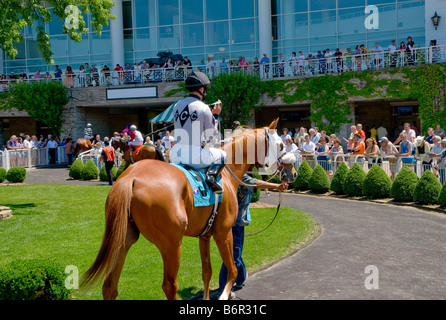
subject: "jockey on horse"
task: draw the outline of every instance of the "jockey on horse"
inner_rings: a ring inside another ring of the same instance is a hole
[[[130,128],[130,137],[129,146],[131,146],[131,151],[134,151],[136,146],[140,146],[143,145],[143,138],[141,132],[136,129],[138,128],[134,125],[131,125]]]
[[[174,119],[174,130],[175,144],[171,150],[171,161],[174,163],[180,163],[198,169],[207,168],[206,175],[206,182],[211,189],[215,194],[219,194],[223,192],[221,184],[217,182],[217,178],[225,166],[226,152],[221,149],[205,146],[219,134],[218,129],[218,117],[222,108],[221,104],[215,104],[212,110],[203,101],[206,95],[210,81],[206,74],[199,72],[192,72],[185,81],[186,87],[190,93],[190,96],[178,102],[173,109]]]
[[[92,127],[91,123],[88,123],[86,128],[84,130],[84,138],[90,140],[90,142],[92,142],[94,137],[93,134],[92,128],[90,127]]]

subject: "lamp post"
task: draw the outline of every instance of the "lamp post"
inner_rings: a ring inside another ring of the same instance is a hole
[[[437,12],[435,11],[434,17],[433,15],[431,18],[432,22],[435,28],[435,30],[437,30],[437,26],[438,27],[441,16],[438,16]]]

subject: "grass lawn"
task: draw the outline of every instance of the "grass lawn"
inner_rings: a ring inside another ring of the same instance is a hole
[[[104,214],[105,200],[111,188],[107,186],[35,185],[9,185],[0,187],[0,205],[9,206],[13,211],[13,218],[0,222],[0,266],[21,259],[54,259],[63,266],[73,265],[78,267],[80,274],[84,273],[94,261],[102,240],[104,225]],[[273,225],[267,231],[245,239],[244,259],[249,271],[253,271],[291,252],[300,244],[312,238],[316,230],[314,218],[300,211],[285,207],[281,209],[279,215]],[[139,240],[130,250],[120,279],[118,300],[166,299],[161,287],[163,269],[161,256],[156,247],[141,236]],[[179,298],[186,299],[202,291],[201,264],[197,238],[184,237],[183,241],[181,263],[178,278]],[[247,234],[255,232],[267,226],[276,212],[276,208],[251,209],[253,224],[245,229]],[[213,270],[211,288],[218,287],[218,276],[221,262],[216,245],[212,241],[211,254]],[[101,284],[97,284],[88,291],[73,290],[72,295],[78,299],[102,299]]]

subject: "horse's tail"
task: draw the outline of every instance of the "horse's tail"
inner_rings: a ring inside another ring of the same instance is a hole
[[[75,143],[74,153],[73,153],[77,159],[79,149],[80,147],[79,148],[79,143],[77,139]]]
[[[87,270],[82,279],[82,286],[87,287],[98,281],[102,276],[110,273],[116,262],[117,257],[121,248],[125,245],[126,236],[130,213],[130,207],[133,190],[133,178],[126,178],[118,180],[111,189],[107,198],[105,208],[105,231],[102,243],[98,254],[92,266]]]

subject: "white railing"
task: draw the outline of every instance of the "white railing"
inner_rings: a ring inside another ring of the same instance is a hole
[[[225,73],[240,72],[257,75],[262,78],[301,77],[309,77],[324,74],[333,74],[356,71],[384,69],[405,66],[446,62],[446,44],[433,47],[416,48],[408,52],[399,49],[393,53],[388,51],[376,53],[371,48],[369,53],[361,54],[348,54],[344,52],[342,56],[318,58],[314,55],[311,59],[307,56],[300,60],[289,60],[282,62],[263,64],[251,62],[243,65],[229,64],[222,66],[220,62],[215,61],[207,64],[189,67],[153,68],[137,70],[107,71],[100,71],[92,73],[83,73],[63,74],[58,80],[52,74],[51,78],[41,78],[35,79],[33,74],[24,80],[16,79],[0,79],[0,92],[8,92],[10,85],[22,81],[34,82],[39,81],[61,81],[68,87],[77,88],[99,86],[111,86],[131,84],[139,84],[178,81],[184,81],[192,71],[200,71],[208,74],[209,78]]]
[[[79,154],[78,157],[82,162],[85,165],[91,159],[98,168],[100,170],[104,164],[104,163],[101,159],[101,152],[98,150],[93,149],[85,151]],[[115,166],[118,167],[120,166],[123,160],[123,154],[119,152],[115,151]]]

